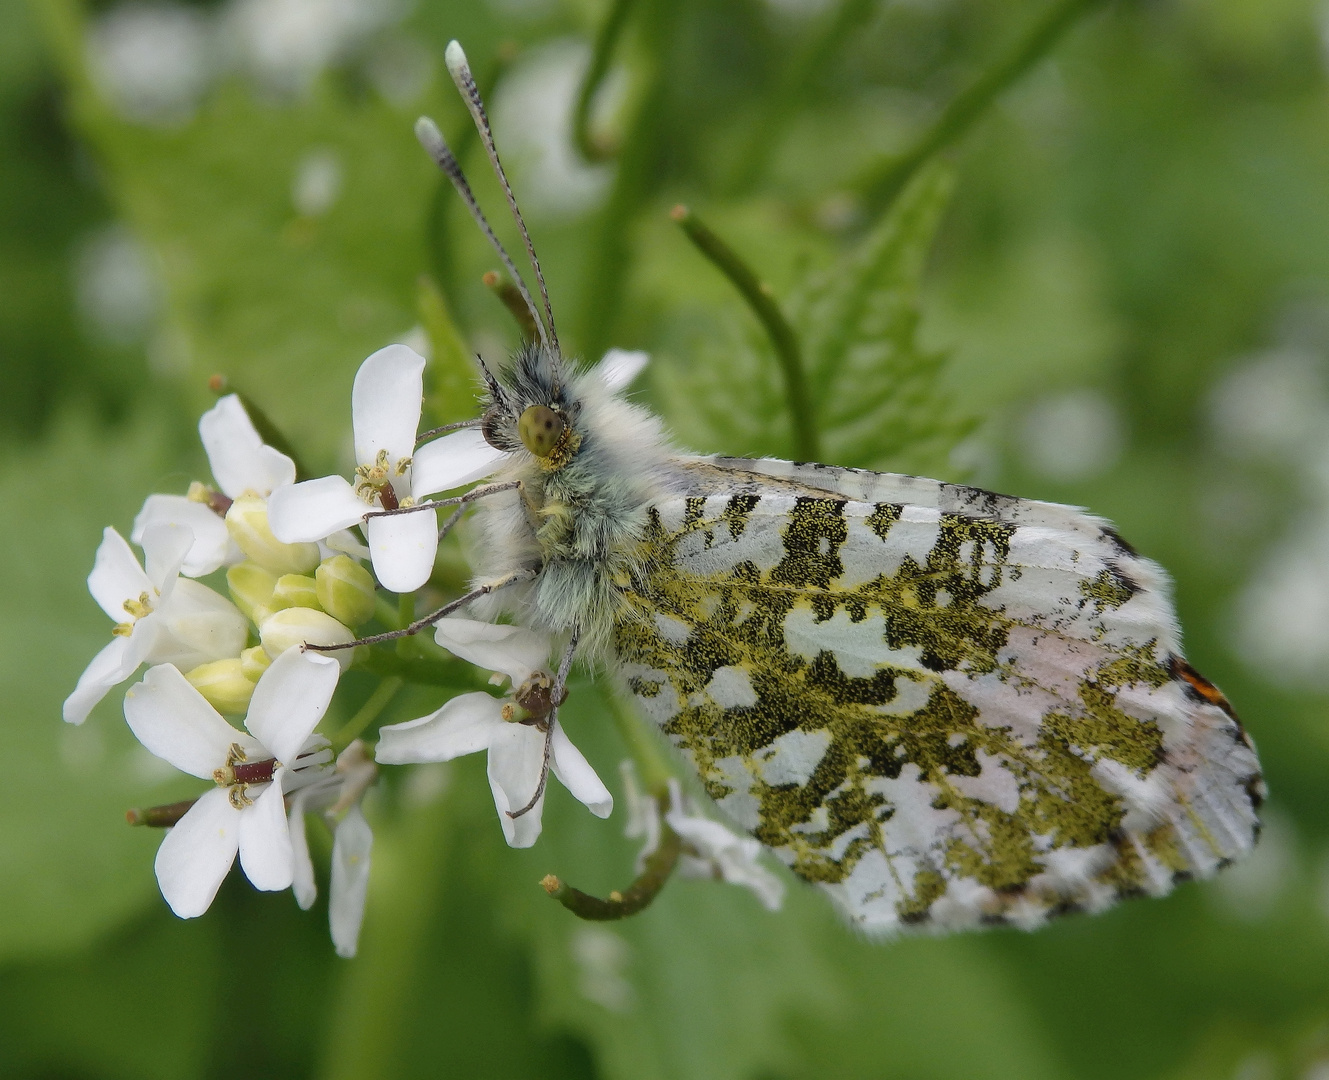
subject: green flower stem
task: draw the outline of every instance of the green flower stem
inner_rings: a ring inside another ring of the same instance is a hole
[[[448,864],[454,853],[452,824],[456,819],[456,801],[450,787],[434,803],[376,823],[366,920],[357,960],[339,965],[339,984],[332,996],[332,1012],[322,1043],[323,1057],[316,1075],[322,1080],[361,1080],[365,1078],[419,1075],[411,1042],[423,985],[427,986],[439,932]],[[456,1075],[446,1070],[425,1070],[430,1075]],[[465,932],[460,928],[444,927],[449,932]]]
[[[643,783],[650,794],[658,799],[667,795],[668,781],[674,776],[666,752],[658,735],[650,730],[632,705],[619,694],[609,692],[602,695],[612,714],[618,731],[637,767]]]
[[[605,161],[614,157],[618,149],[616,142],[602,138],[598,139],[591,134],[589,127],[591,110],[595,97],[607,74],[612,56],[635,0],[614,0],[598,31],[590,64],[581,85],[573,116],[573,130],[574,142],[582,156],[589,162]]]
[[[609,899],[602,899],[580,891],[551,874],[542,879],[541,884],[548,894],[579,918],[590,921],[613,921],[637,914],[649,905],[660,892],[674,870],[681,848],[681,839],[668,825],[663,823],[659,847],[647,858],[642,872],[625,891],[611,893]]]
[[[761,281],[737,253],[685,206],[679,205],[670,214],[702,254],[726,276],[747,302],[769,336],[784,376],[792,423],[795,455],[800,461],[815,461],[819,458],[817,432],[804,372],[801,346],[796,333],[777,304],[768,285]]]
[[[198,799],[187,799],[180,802],[141,809],[135,808],[126,811],[126,820],[130,825],[163,828],[174,826],[195,803]]]
[[[483,275],[482,282],[500,300],[516,322],[521,333],[526,341],[535,341],[538,337],[538,326],[515,284],[504,275],[492,270]]]
[[[886,210],[918,170],[937,152],[960,138],[1001,94],[1048,53],[1066,31],[1084,14],[1104,0],[1056,0],[1019,40],[972,84],[955,96],[932,125],[921,133],[908,148],[867,179],[863,186],[865,201],[872,217],[877,217]]]
[[[389,676],[383,680],[353,717],[337,731],[331,740],[334,755],[338,755],[373,723],[406,681],[401,676]]]

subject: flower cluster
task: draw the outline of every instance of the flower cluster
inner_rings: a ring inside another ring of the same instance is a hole
[[[108,527],[87,583],[94,598],[114,623],[111,641],[91,662],[63,707],[66,721],[81,724],[112,688],[149,669],[124,695],[124,715],[133,733],[151,753],[212,786],[186,803],[131,812],[131,822],[170,827],[156,855],[156,873],[166,903],[182,919],[205,913],[237,857],[244,874],[258,890],[291,890],[302,909],[317,897],[306,820],[316,814],[332,831],[329,921],[337,953],[354,956],[365,907],[373,835],[360,805],[383,764],[444,761],[483,750],[502,833],[512,847],[530,847],[540,836],[547,776],[551,774],[597,817],[609,816],[614,798],[558,720],[570,655],[567,645],[526,627],[479,621],[456,614],[431,619],[436,649],[418,640],[409,655],[447,665],[459,659],[489,673],[499,695],[478,690],[454,695],[424,717],[380,727],[372,756],[362,738],[400,682],[384,683],[355,717],[329,735],[319,732],[345,670],[403,656],[390,639],[406,633],[416,591],[430,588],[440,536],[435,496],[490,477],[501,481],[513,455],[488,444],[477,421],[427,442],[419,438],[425,360],[403,344],[371,354],[356,374],[351,405],[356,465],[352,476],[299,477],[294,459],[263,440],[239,395],[224,396],[199,422],[213,482],[194,482],[185,494],[150,494],[135,521],[128,541]],[[677,793],[664,821],[686,841],[683,871],[747,884],[770,906],[778,903],[780,883],[755,864],[757,845],[696,814]],[[610,391],[622,390],[641,369],[645,355],[614,350],[596,370]],[[661,828],[658,804],[639,796],[629,776],[630,825],[652,845]],[[567,658],[555,677],[549,657],[560,648]]]

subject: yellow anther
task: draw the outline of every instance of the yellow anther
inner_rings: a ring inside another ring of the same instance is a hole
[[[229,800],[232,806],[237,810],[241,810],[249,806],[253,805],[253,800],[248,797],[246,793],[247,785],[235,785],[229,789]]]
[[[122,606],[125,611],[134,620],[144,617],[152,611],[151,601],[148,592],[142,592],[137,599],[131,599],[124,601]]]
[[[412,457],[406,457],[398,460],[395,467],[396,475],[400,476],[405,474],[407,469],[412,465]]]
[[[206,504],[210,503],[212,494],[211,490],[204,484],[198,481],[194,481],[190,483],[186,496],[191,501]]]
[[[122,637],[128,637],[132,635],[133,627],[133,623],[121,623],[114,626],[112,632],[113,636]]]

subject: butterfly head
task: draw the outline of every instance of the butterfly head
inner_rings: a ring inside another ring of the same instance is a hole
[[[580,437],[577,428],[581,410],[578,402],[568,391],[568,365],[557,352],[533,341],[516,352],[506,367],[495,373],[485,367],[483,372],[488,390],[482,429],[486,441],[498,449],[509,452],[526,449],[547,469],[554,470],[567,463],[575,453]]]

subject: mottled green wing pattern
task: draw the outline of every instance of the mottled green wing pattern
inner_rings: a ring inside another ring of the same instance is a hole
[[[1032,926],[1063,910],[1100,910],[1125,895],[1165,893],[1180,878],[1207,875],[1253,846],[1263,786],[1253,748],[1222,695],[1185,664],[1162,570],[1131,552],[1103,523],[1067,507],[1017,500],[922,479],[776,463],[712,462],[697,466],[698,494],[662,500],[652,509],[641,571],[623,587],[627,602],[614,634],[621,674],[641,705],[692,762],[716,804],[805,878],[826,887],[857,925],[883,933],[906,925],[946,929],[1003,921]],[[862,501],[840,493],[845,486],[874,498]]]

